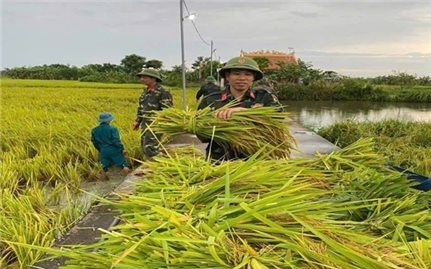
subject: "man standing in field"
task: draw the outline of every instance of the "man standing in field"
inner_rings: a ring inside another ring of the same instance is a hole
[[[137,111],[137,117],[133,124],[133,129],[138,130],[140,125],[142,131],[141,142],[141,146],[144,153],[149,159],[159,153],[159,142],[161,138],[161,134],[155,134],[147,128],[151,123],[151,118],[154,114],[155,111],[159,111],[172,106],[173,102],[170,92],[159,84],[162,80],[159,72],[153,69],[143,69],[138,75],[141,82],[145,87],[139,99],[139,103]]]
[[[198,99],[202,96],[205,96],[215,92],[219,92],[220,91],[220,87],[216,84],[216,79],[212,76],[208,76],[205,81],[205,83],[198,91],[196,95],[196,100],[200,100]]]
[[[263,78],[263,74],[254,60],[246,57],[241,56],[230,59],[226,64],[219,72],[220,76],[227,80],[228,84],[223,91],[213,93],[204,97],[198,106],[198,110],[209,106],[214,110],[218,109],[229,103],[235,102],[236,106],[217,111],[215,117],[226,120],[230,119],[233,113],[246,109],[264,106],[276,106],[282,108],[275,95],[264,89],[256,91],[251,88],[252,83]],[[214,141],[206,147],[207,154],[214,160],[220,160],[241,159],[249,157],[240,152],[235,152],[231,147],[221,146]],[[210,142],[210,139],[199,137],[202,142]]]

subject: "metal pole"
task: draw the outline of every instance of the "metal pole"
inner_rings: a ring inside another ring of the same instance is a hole
[[[184,36],[183,23],[184,19],[183,14],[183,0],[180,0],[180,19],[181,39],[181,47],[182,67],[182,109],[185,110],[186,108],[186,88],[185,65],[184,40]]]
[[[211,40],[211,49],[210,64],[210,76],[212,76],[213,72],[213,40]]]
[[[222,85],[220,76],[219,75],[219,69],[217,69],[217,80],[219,84],[220,88],[221,89],[222,89]],[[219,66],[218,68],[220,68],[221,60],[220,55],[218,58]]]

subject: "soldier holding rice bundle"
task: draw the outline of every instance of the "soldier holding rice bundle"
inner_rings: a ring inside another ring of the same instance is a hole
[[[230,59],[226,64],[219,72],[220,76],[226,79],[229,84],[223,91],[213,93],[205,96],[199,104],[198,109],[202,109],[209,106],[214,110],[218,109],[230,103],[234,103],[234,105],[216,112],[215,117],[226,120],[230,119],[233,113],[250,108],[266,106],[277,106],[282,112],[282,107],[276,96],[269,91],[265,90],[254,91],[251,87],[252,83],[263,78],[263,74],[254,60],[246,57],[241,56]],[[248,157],[246,154],[233,150],[232,147],[220,144],[213,140],[207,147],[207,154],[214,160],[244,159]],[[210,142],[210,139],[198,136],[202,142]]]

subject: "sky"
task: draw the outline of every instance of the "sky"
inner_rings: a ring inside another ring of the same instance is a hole
[[[297,57],[318,69],[335,71],[343,75],[358,77],[372,77],[400,72],[405,72],[419,76],[431,76],[431,1],[315,0],[311,1],[269,0],[185,0],[184,16],[196,14],[195,24],[201,36],[197,33],[190,20],[184,19],[184,46],[186,66],[190,67],[198,56],[210,57],[210,41],[214,43],[214,59],[224,62],[239,55],[241,51],[272,50],[287,52],[292,47]],[[126,55],[135,54],[151,59],[161,60],[166,70],[181,63],[180,0],[124,0],[120,1],[36,0],[2,0],[1,5],[1,65],[2,69],[23,66],[33,66],[47,64],[67,64],[80,67],[87,64],[102,63],[119,64]]]

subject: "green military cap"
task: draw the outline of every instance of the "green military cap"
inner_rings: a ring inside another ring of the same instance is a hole
[[[216,82],[216,80],[213,76],[209,76],[206,78],[206,82],[214,82],[212,83]]]
[[[225,73],[227,70],[234,69],[243,69],[251,71],[255,74],[255,80],[260,80],[263,76],[263,74],[258,65],[257,62],[250,58],[242,56],[238,57],[236,57],[229,60],[224,67],[219,70],[219,74],[224,78],[225,77]]]
[[[143,68],[142,71],[137,74],[138,77],[143,76],[147,76],[155,78],[158,82],[161,82],[162,80],[160,74],[157,70],[148,68]]]

